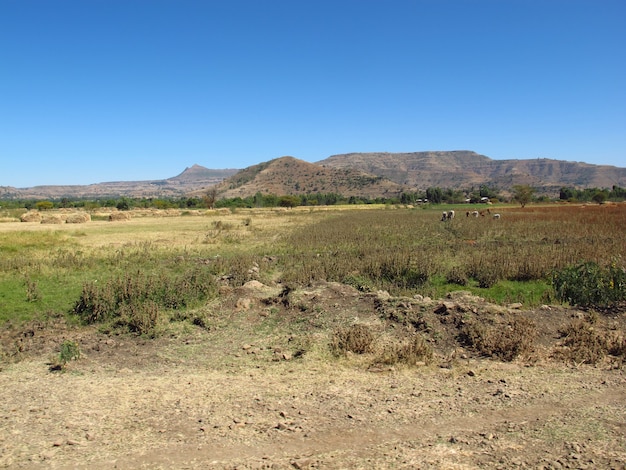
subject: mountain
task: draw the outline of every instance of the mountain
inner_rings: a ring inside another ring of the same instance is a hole
[[[259,193],[281,195],[323,194],[334,193],[346,196],[363,196],[372,198],[381,196],[390,197],[398,196],[405,188],[400,184],[394,182],[384,176],[376,175],[348,167],[344,168],[325,167],[300,160],[290,156],[285,156],[249,167],[226,179],[216,187],[220,197],[230,198],[237,197],[245,198]]]
[[[287,156],[254,165],[244,169],[208,169],[197,164],[187,168],[177,176],[161,180],[114,182],[69,186],[37,186],[30,188],[0,187],[0,199],[116,198],[121,196],[150,198],[199,196],[210,187],[218,191],[218,197],[248,197],[257,193],[281,195],[323,194],[334,193],[345,196],[394,197],[405,191],[424,190],[429,187],[469,189],[485,184],[505,192],[517,184],[527,184],[536,188],[538,193],[557,197],[560,186],[579,188],[610,188],[615,185],[626,188],[626,168],[547,159],[519,160],[493,160],[470,150],[403,153],[354,153],[334,155],[315,163],[311,163]]]
[[[494,160],[471,151],[433,151],[429,152],[399,153],[355,153],[335,155],[316,163],[327,168],[350,168],[386,177],[395,182],[416,189],[425,189],[429,187],[456,188],[467,188],[484,184],[508,190],[517,184],[527,184],[537,188],[539,192],[548,193],[556,191],[562,186],[610,188],[614,185],[626,187],[626,168],[547,159],[525,160]]]
[[[96,199],[124,197],[151,198],[168,197],[184,197],[194,191],[200,191],[219,182],[236,173],[237,169],[208,169],[196,164],[174,177],[162,180],[129,181],[119,182],[106,182],[87,185],[60,185],[36,186],[28,188],[0,187],[0,199],[59,199],[65,197],[72,199],[85,198],[92,198]]]

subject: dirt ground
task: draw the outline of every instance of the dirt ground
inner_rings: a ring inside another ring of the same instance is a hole
[[[4,358],[0,366],[0,468],[111,469],[252,469],[329,468],[333,469],[410,468],[430,469],[517,468],[626,469],[626,377],[621,358],[608,357],[593,365],[573,363],[556,357],[563,348],[558,330],[588,313],[547,306],[532,311],[494,306],[463,293],[445,300],[391,299],[382,294],[361,292],[339,284],[326,284],[291,293],[288,302],[280,289],[254,284],[225,293],[219,305],[209,305],[201,327],[188,323],[171,326],[156,340],[108,333],[94,327],[69,326],[63,319],[1,330]],[[410,312],[422,312],[436,353],[432,363],[414,366],[374,364],[368,354],[333,358],[328,349],[329,331],[343,323],[364,322],[382,336],[411,327],[396,320]],[[452,317],[524,315],[540,326],[535,351],[510,362],[486,358],[454,341]],[[66,338],[78,342],[83,355],[63,372],[50,372],[50,361]],[[601,315],[595,326],[624,334],[626,321],[623,312]]]

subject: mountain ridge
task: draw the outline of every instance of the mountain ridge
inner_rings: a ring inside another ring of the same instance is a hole
[[[345,196],[392,197],[404,191],[422,191],[429,187],[468,189],[486,185],[507,191],[517,184],[527,184],[536,188],[538,193],[553,195],[563,186],[581,189],[592,187],[607,188],[614,186],[626,187],[626,168],[543,158],[495,160],[472,151],[457,150],[398,153],[384,152],[365,152],[332,155],[326,159],[311,163],[289,156],[281,157],[241,169],[210,169],[195,163],[175,176],[160,180],[106,182],[84,185],[49,185],[20,188],[0,185],[0,199],[38,199],[131,197],[148,198],[197,196],[214,187],[220,197],[246,197],[257,193],[292,194],[337,193]]]

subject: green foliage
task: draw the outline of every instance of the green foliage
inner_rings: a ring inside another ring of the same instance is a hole
[[[560,188],[559,199],[564,200],[586,202],[593,201],[598,203],[602,203],[606,200],[615,201],[622,201],[626,200],[626,188],[622,188],[615,185],[610,189],[589,188],[579,189],[571,187],[564,187]]]
[[[67,363],[71,361],[80,359],[81,354],[79,346],[77,342],[68,340],[66,340],[60,345],[60,350],[58,355],[55,359],[51,361],[50,368],[51,371],[62,371],[66,369]]]
[[[49,201],[40,201],[35,204],[36,208],[41,211],[50,210],[54,207],[54,206],[53,202]]]
[[[215,278],[205,269],[193,269],[179,275],[165,274],[152,275],[138,272],[111,279],[106,283],[89,282],[84,284],[80,297],[74,306],[73,312],[86,323],[104,322],[112,320],[115,326],[127,327],[129,331],[145,334],[153,332],[158,322],[160,309],[183,309],[195,305],[216,292]]]
[[[519,203],[524,208],[532,199],[535,189],[527,185],[515,185],[513,188],[513,199]]]
[[[552,282],[558,300],[583,307],[606,307],[622,301],[626,300],[626,269],[615,262],[608,266],[603,267],[594,262],[587,262],[557,270],[553,273]]]

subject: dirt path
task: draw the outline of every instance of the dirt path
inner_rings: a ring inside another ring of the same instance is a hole
[[[330,364],[308,361],[252,364],[247,362],[218,371],[195,364],[149,364],[134,370],[83,360],[66,374],[50,374],[43,361],[27,361],[6,367],[0,374],[0,466],[14,468],[351,468],[624,468],[626,457],[626,379],[623,370],[544,364],[531,367],[480,360],[461,361],[450,369],[435,366],[368,373],[348,361]]]

